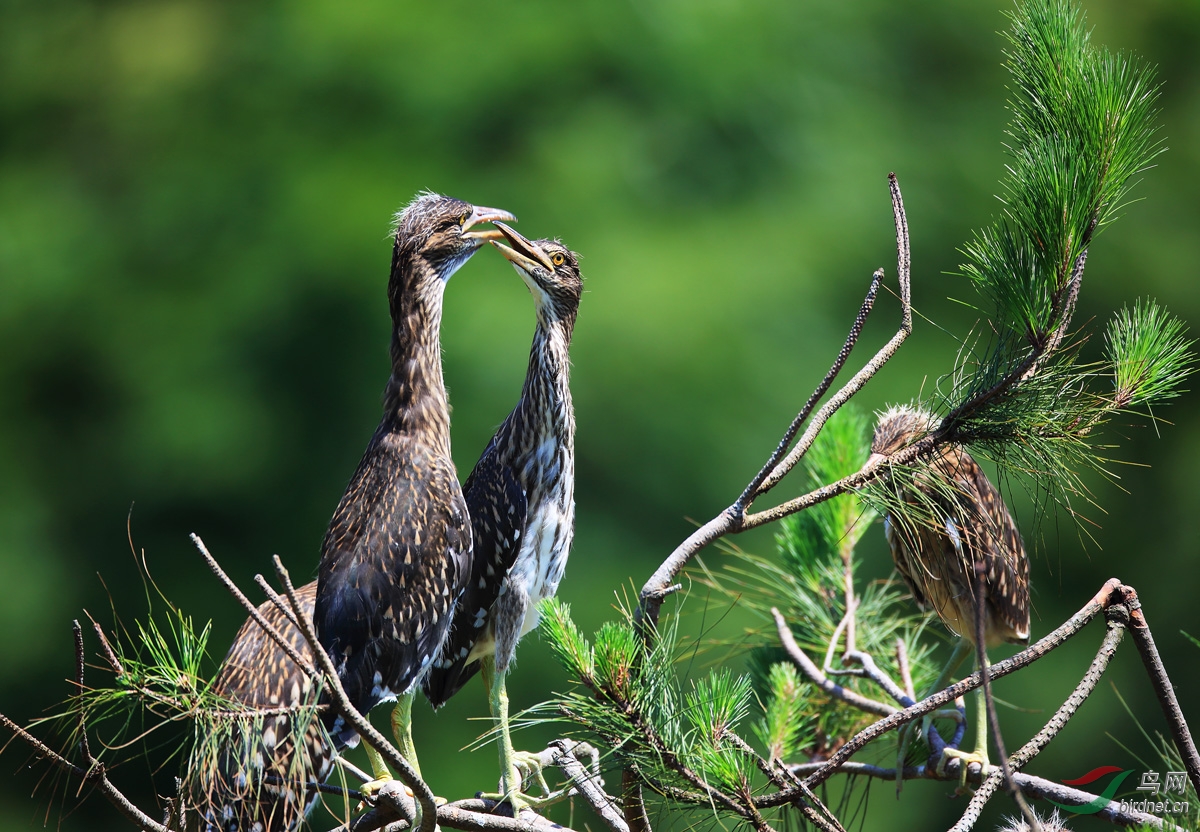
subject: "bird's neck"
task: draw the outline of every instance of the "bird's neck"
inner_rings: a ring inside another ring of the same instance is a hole
[[[440,344],[440,330],[444,281],[437,279],[420,279],[419,270],[430,268],[419,260],[398,273],[394,265],[392,281],[400,280],[391,293],[393,328],[391,342],[392,371],[384,396],[384,423],[389,431],[413,435],[449,453],[450,437],[448,402],[443,375]]]
[[[569,383],[569,352],[572,330],[571,323],[560,320],[543,320],[540,315],[532,343],[528,369],[522,393],[521,401],[523,406],[533,410],[531,414],[536,422],[538,414],[549,422],[556,422],[563,417],[562,408],[570,412],[571,402]]]

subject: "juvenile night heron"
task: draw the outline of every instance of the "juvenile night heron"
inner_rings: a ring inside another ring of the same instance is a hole
[[[401,753],[419,770],[411,739],[411,694],[434,660],[441,655],[456,603],[471,573],[472,541],[470,519],[450,453],[449,413],[443,379],[439,338],[445,283],[486,241],[501,237],[498,231],[478,228],[482,223],[515,219],[510,213],[425,193],[398,214],[388,290],[393,327],[391,342],[392,372],[384,394],[384,414],[333,515],[322,546],[314,613],[317,636],[332,658],[352,704],[364,714],[381,700],[399,698],[391,722]],[[371,758],[378,779],[390,777],[380,758]],[[331,733],[338,734],[342,723],[335,719]]]
[[[965,655],[966,648],[977,645],[976,627],[978,604],[983,604],[983,642],[985,649],[1004,642],[1026,644],[1030,636],[1029,562],[1018,530],[1002,498],[975,460],[960,446],[949,444],[914,474],[910,484],[902,487],[898,496],[913,509],[911,520],[887,514],[883,523],[896,568],[921,608],[933,608],[945,625],[963,639],[935,688],[940,689]],[[872,460],[893,454],[930,433],[939,421],[931,413],[900,405],[880,415],[871,445]],[[960,757],[964,780],[968,763],[977,761],[986,770],[988,736],[982,687],[979,689],[975,752],[968,754],[949,748],[943,754]],[[982,597],[976,597],[976,566],[981,571]]]
[[[517,405],[496,432],[463,487],[474,531],[474,567],[442,656],[423,682],[423,689],[435,709],[445,703],[482,667],[489,690],[491,709],[500,726],[501,794],[517,811],[536,802],[522,794],[522,770],[535,766],[531,755],[514,752],[509,731],[505,678],[519,638],[538,624],[537,602],[553,596],[563,575],[574,531],[574,414],[569,385],[569,348],[583,286],[575,254],[554,240],[529,241],[502,223],[496,223],[512,246],[494,244],[513,265],[534,296],[537,318],[526,379]]]
[[[330,739],[317,719],[317,690],[311,679],[253,618],[248,618],[237,634],[213,684],[212,692],[238,706],[232,714],[223,715],[218,723],[228,727],[196,746],[191,759],[188,774],[197,813],[187,829],[208,832],[285,832],[294,828],[315,802],[318,794],[307,787],[328,779],[336,751],[358,744],[358,735],[348,730]],[[313,663],[313,654],[299,631],[270,600],[259,607],[259,613],[303,659]],[[311,618],[316,592],[315,581],[296,590],[303,614]]]

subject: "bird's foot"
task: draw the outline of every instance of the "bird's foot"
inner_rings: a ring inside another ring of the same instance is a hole
[[[377,775],[374,779],[357,787],[364,800],[358,804],[356,811],[361,811],[364,807],[364,803],[374,805],[376,800],[383,789],[389,787],[400,786],[403,790],[404,795],[409,799],[415,799],[411,789],[398,781],[389,773],[384,772]]]
[[[389,775],[387,776],[379,777],[358,787],[359,792],[367,801],[373,801],[383,789],[391,784],[396,784],[401,788],[405,797],[411,800],[415,800],[415,795],[411,788]],[[433,796],[434,804],[439,807],[448,804],[448,799],[440,796]]]
[[[566,790],[555,791],[540,797],[532,796],[518,790],[505,793],[480,793],[480,798],[498,803],[508,803],[512,808],[514,817],[518,817],[523,810],[528,809],[539,813],[543,810],[561,801],[566,798]]]
[[[486,799],[509,803],[512,807],[515,817],[525,808],[540,811],[566,798],[567,789],[552,790],[545,778],[543,762],[540,755],[532,752],[514,751],[511,757],[511,765],[506,777],[500,783],[501,792],[481,795]],[[540,796],[529,795],[523,791],[525,782],[531,779],[536,783],[541,792]]]
[[[990,765],[989,757],[986,749],[977,749],[971,752],[962,751],[956,748],[946,747],[943,751],[937,767],[939,774],[945,774],[948,760],[952,758],[959,760],[959,785],[956,791],[957,794],[962,794],[970,790],[967,784],[970,765],[977,765],[981,781],[987,775]]]
[[[389,774],[385,774],[359,786],[358,790],[363,796],[369,800],[374,799],[385,785],[395,782],[395,778]],[[404,789],[407,796],[411,798],[413,794],[411,790],[406,785]]]

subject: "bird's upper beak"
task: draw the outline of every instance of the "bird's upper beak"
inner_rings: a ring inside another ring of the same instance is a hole
[[[503,256],[524,272],[531,273],[535,270],[541,268],[550,273],[554,273],[554,267],[548,256],[538,247],[511,228],[502,222],[494,222],[500,232],[512,243],[512,247],[507,246],[493,239],[492,243],[500,252]]]
[[[475,241],[479,246],[488,241],[493,241],[502,239],[500,232],[493,228],[483,228],[476,230],[470,230],[477,225],[484,223],[495,223],[500,220],[515,222],[517,218],[509,212],[499,209],[478,206],[474,206],[471,214],[463,225],[463,237]]]

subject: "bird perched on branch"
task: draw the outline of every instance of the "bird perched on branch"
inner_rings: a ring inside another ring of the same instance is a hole
[[[295,828],[318,798],[313,786],[329,778],[336,751],[358,744],[358,735],[349,729],[331,738],[322,726],[317,700],[318,690],[309,673],[297,665],[255,619],[249,617],[237,634],[210,691],[229,704],[203,726],[189,762],[187,780],[199,823],[189,822],[187,829],[208,832],[284,832]],[[315,665],[312,652],[302,633],[271,600],[257,608],[263,618],[305,661]],[[318,584],[313,582],[296,590],[302,614],[311,618]]]
[[[364,714],[384,698],[400,697],[392,725],[402,752],[417,767],[409,726],[410,691],[440,651],[470,568],[471,527],[449,452],[449,419],[441,368],[439,335],[444,283],[487,241],[500,237],[498,230],[476,228],[512,214],[426,193],[398,214],[388,294],[392,319],[392,374],[385,392],[385,414],[333,517],[323,545],[319,580],[297,590],[302,614],[313,619],[323,645],[334,660],[351,703]],[[310,675],[252,617],[241,627],[213,685],[212,692],[229,705],[193,750],[187,775],[192,798],[199,809],[188,829],[273,832],[293,829],[316,801],[312,787],[328,778],[336,753],[359,742],[357,734],[329,709],[322,713]],[[314,664],[312,651],[297,626],[271,601],[258,608],[264,620],[310,665]],[[381,759],[370,754],[378,781],[390,777]]]
[[[885,532],[897,569],[920,607],[933,609],[949,629],[963,640],[934,690],[942,688],[969,648],[981,641],[986,649],[1004,642],[1026,644],[1030,635],[1029,562],[1019,532],[1000,494],[976,462],[960,445],[948,444],[910,473],[891,476],[893,491],[904,511],[889,511],[884,518]],[[889,409],[879,417],[872,442],[870,462],[886,458],[931,433],[939,423],[932,413],[904,406]],[[944,754],[961,757],[964,776],[970,761],[987,767],[987,727],[981,687],[976,750],[971,755],[948,748]],[[983,605],[983,633],[977,633],[977,611]]]
[[[501,749],[501,794],[518,810],[535,802],[521,793],[521,770],[536,767],[531,755],[514,753],[509,731],[505,678],[520,637],[537,625],[537,603],[554,595],[564,571],[574,531],[574,414],[569,385],[569,348],[582,291],[582,281],[575,254],[554,240],[530,241],[499,221],[495,223],[511,245],[494,244],[516,269],[534,297],[537,319],[526,377],[519,402],[494,435],[463,487],[474,533],[474,567],[443,654],[423,682],[423,690],[435,708],[443,705],[482,667],[493,715],[499,721]]]
[[[417,768],[411,737],[411,693],[433,661],[441,655],[456,604],[471,571],[472,544],[470,519],[450,454],[449,417],[439,341],[444,289],[451,276],[487,241],[501,236],[481,224],[516,219],[505,211],[478,207],[444,196],[425,193],[397,216],[388,295],[393,326],[391,342],[392,371],[384,395],[384,414],[333,515],[322,546],[314,613],[316,635],[334,662],[351,703],[364,714],[383,699],[399,698],[391,720],[401,753]],[[386,766],[373,756],[376,778],[388,779]],[[335,721],[332,734],[342,727]]]

